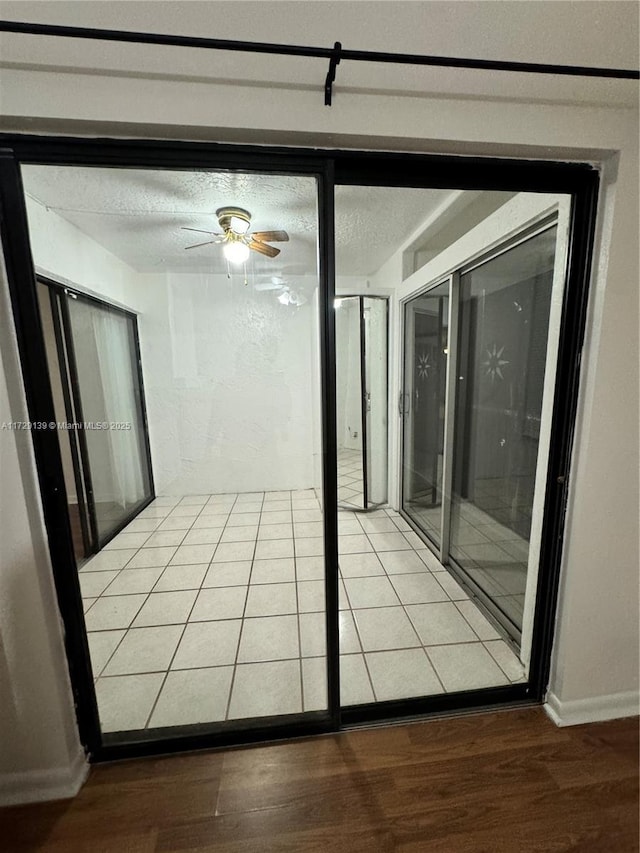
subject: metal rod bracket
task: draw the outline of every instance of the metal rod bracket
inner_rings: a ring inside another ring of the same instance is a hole
[[[341,60],[341,53],[342,47],[341,42],[337,41],[334,44],[333,52],[330,58],[328,71],[325,82],[325,106],[332,106],[332,89],[336,74],[336,69]]]

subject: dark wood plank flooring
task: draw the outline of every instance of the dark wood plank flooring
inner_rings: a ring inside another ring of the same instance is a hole
[[[638,849],[638,719],[631,719],[560,729],[554,726],[540,709],[526,709],[368,729],[280,744],[124,762],[93,767],[87,784],[74,800],[0,810],[0,849],[14,853],[37,850],[58,853],[173,853],[188,851],[227,851],[231,853],[304,853],[317,850],[328,853],[558,853],[635,853]]]

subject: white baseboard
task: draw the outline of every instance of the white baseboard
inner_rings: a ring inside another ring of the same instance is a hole
[[[628,717],[637,716],[640,710],[640,693],[635,690],[626,692],[578,700],[562,701],[552,692],[548,692],[544,706],[547,714],[556,725],[561,727]]]
[[[72,798],[78,793],[88,775],[89,765],[83,751],[79,751],[74,760],[68,767],[49,769],[39,769],[15,773],[0,774],[0,806],[5,806]]]

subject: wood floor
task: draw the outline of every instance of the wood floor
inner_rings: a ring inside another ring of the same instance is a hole
[[[95,766],[76,800],[0,810],[0,850],[15,853],[38,850],[54,853],[148,853],[176,851],[228,851],[232,853],[306,853],[374,853],[390,851],[417,853],[556,853],[563,851],[626,853],[638,852],[638,720],[634,719],[557,729],[539,708],[487,714],[356,731],[290,743]]]

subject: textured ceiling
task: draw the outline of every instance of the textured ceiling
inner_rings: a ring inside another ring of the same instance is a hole
[[[287,277],[315,273],[317,260],[317,218],[315,178],[307,177],[224,172],[203,172],[30,165],[23,167],[23,181],[27,194],[77,227],[139,272],[180,271],[226,273],[226,263],[219,244],[186,250],[186,246],[206,240],[207,236],[181,230],[183,226],[219,231],[215,209],[228,205],[244,207],[252,213],[252,230],[285,229],[291,242],[278,244],[282,254],[272,260],[252,252],[249,269],[255,274]],[[368,275],[375,272],[450,193],[438,190],[341,186],[336,189],[336,236],[337,272],[342,275]]]

